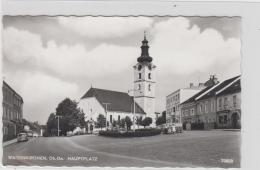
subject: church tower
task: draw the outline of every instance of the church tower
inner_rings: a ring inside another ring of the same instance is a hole
[[[152,62],[153,58],[149,55],[149,49],[148,42],[146,38],[146,35],[144,33],[144,40],[142,41],[141,52],[141,56],[137,58],[137,62],[139,62],[133,67],[134,69],[134,96],[135,100],[139,105],[146,113],[146,117],[150,117],[154,120],[153,121],[152,125],[155,125],[155,116],[156,118],[155,111],[155,76],[154,72],[156,67]]]

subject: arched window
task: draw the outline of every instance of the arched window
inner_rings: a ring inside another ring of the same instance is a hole
[[[138,90],[141,90],[141,86],[142,85],[138,84]]]

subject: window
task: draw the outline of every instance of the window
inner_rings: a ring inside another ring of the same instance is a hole
[[[175,107],[173,107],[173,112],[175,112]]]
[[[236,102],[237,99],[237,96],[235,94],[233,97],[233,105],[235,108],[237,104],[237,100]]]
[[[118,121],[120,121],[120,115],[118,115]]]
[[[224,115],[224,122],[222,123],[226,124],[227,122],[227,115]]]
[[[219,102],[219,108],[223,107],[222,106],[222,99],[220,97]]]
[[[228,101],[226,96],[224,99],[224,107],[226,108],[228,104]]]
[[[112,124],[112,115],[110,115],[110,121]]]
[[[214,100],[212,100],[211,106],[211,110],[214,111]]]
[[[219,123],[222,124],[223,120],[223,116],[219,116]]]
[[[205,102],[205,113],[208,113],[208,102]]]
[[[148,88],[148,90],[151,91],[151,85],[149,83]]]
[[[148,79],[151,79],[151,73],[148,73]]]
[[[139,73],[139,79],[141,79],[141,73]]]
[[[138,90],[141,90],[141,86],[142,85],[138,84]]]

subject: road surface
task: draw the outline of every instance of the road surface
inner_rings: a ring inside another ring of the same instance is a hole
[[[161,135],[149,137],[131,138],[115,138],[92,135],[86,135],[67,137],[41,137],[31,139],[27,142],[16,143],[3,148],[3,165],[20,165],[59,166],[101,166],[116,167],[120,166],[143,167],[223,167],[240,167],[240,147],[241,133],[238,131],[185,131],[184,133],[173,135]]]

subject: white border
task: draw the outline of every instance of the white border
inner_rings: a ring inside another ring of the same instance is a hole
[[[241,78],[242,86],[242,145],[241,149],[242,153],[242,158],[241,167],[244,169],[260,169],[260,158],[259,153],[260,149],[260,124],[259,99],[256,97],[260,96],[260,87],[259,78],[260,68],[259,64],[260,58],[259,54],[260,48],[260,3],[230,2],[184,2],[162,1],[111,1],[107,2],[103,1],[74,1],[74,2],[67,0],[63,1],[59,0],[54,1],[32,0],[2,0],[3,9],[2,14],[9,15],[90,15],[115,16],[142,15],[151,16],[155,15],[159,16],[170,15],[175,16],[179,15],[190,16],[241,16],[242,18],[242,62],[241,66],[242,74]],[[36,167],[32,167],[29,169],[33,169]],[[22,170],[26,168],[18,168]],[[58,168],[50,168],[54,170]],[[68,168],[72,170],[76,168]],[[120,170],[124,168],[116,168]],[[90,169],[97,169],[95,168],[87,168]]]

